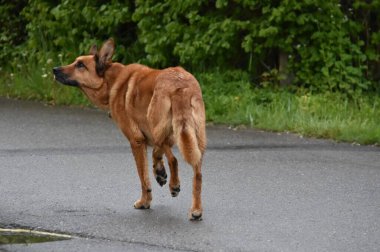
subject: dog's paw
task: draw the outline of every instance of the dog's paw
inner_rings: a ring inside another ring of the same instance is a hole
[[[142,201],[143,200],[137,200],[134,204],[134,208],[137,209],[150,209],[150,204]]]
[[[198,209],[196,210],[191,210],[189,216],[189,220],[192,221],[201,221],[202,219],[202,210]]]
[[[156,170],[155,174],[155,178],[157,182],[161,187],[166,184],[167,180],[167,176],[165,168],[161,168],[163,169]]]
[[[180,191],[180,186],[179,184],[176,186],[170,186],[170,190],[172,197],[177,197]]]

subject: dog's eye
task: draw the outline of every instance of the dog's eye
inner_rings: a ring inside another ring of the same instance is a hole
[[[82,61],[78,61],[75,66],[77,68],[84,68],[85,66]]]

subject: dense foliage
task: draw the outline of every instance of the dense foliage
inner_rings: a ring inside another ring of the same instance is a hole
[[[126,1],[116,0],[108,1],[100,0],[86,1],[66,0],[62,1],[52,0],[6,1],[0,0],[0,23],[2,27],[0,34],[0,61],[3,66],[13,68],[22,61],[46,62],[49,58],[57,59],[59,53],[64,60],[71,61],[77,53],[86,53],[92,43],[98,43],[112,36],[118,44],[116,59],[125,63],[137,61],[158,67],[181,64],[193,71],[228,70],[239,70],[238,74],[243,71],[255,85],[277,85],[289,83],[294,87],[315,91],[337,91],[351,95],[366,91],[380,91],[380,69],[380,0],[367,1],[359,0],[304,0],[300,1],[292,0],[279,1],[275,0],[218,0],[214,1],[204,0],[146,0]]]

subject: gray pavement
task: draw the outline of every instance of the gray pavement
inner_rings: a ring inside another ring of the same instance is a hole
[[[72,234],[75,238],[71,240],[29,245],[0,245],[0,251],[380,251],[380,147],[358,146],[326,140],[309,139],[291,134],[268,133],[255,130],[231,130],[226,127],[209,126],[208,131],[209,148],[206,153],[203,169],[203,190],[204,220],[200,222],[189,222],[186,217],[191,201],[191,189],[192,169],[184,163],[177,150],[175,152],[180,164],[181,192],[177,198],[172,198],[167,185],[162,188],[152,180],[153,200],[150,210],[135,210],[132,205],[139,195],[140,185],[128,142],[105,113],[98,110],[61,107],[49,107],[33,102],[12,101],[0,97],[0,227],[24,227]]]

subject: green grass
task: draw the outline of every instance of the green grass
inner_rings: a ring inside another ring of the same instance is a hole
[[[380,97],[376,95],[364,95],[353,98],[348,98],[344,95],[337,93],[315,94],[306,93],[302,94],[296,94],[283,89],[271,89],[253,88],[244,73],[239,73],[241,81],[234,77],[228,77],[228,73],[220,74],[206,74],[197,75],[201,83],[206,104],[207,120],[216,123],[226,123],[236,125],[246,125],[256,128],[274,131],[288,131],[298,133],[303,135],[324,138],[330,138],[342,141],[354,142],[362,144],[380,144]]]
[[[216,124],[246,125],[250,127],[274,131],[288,131],[303,134],[301,135],[333,139],[364,144],[380,144],[380,96],[375,94],[358,96],[354,98],[348,98],[344,95],[338,93],[312,94],[305,91],[299,94],[285,90],[253,87],[247,74],[243,72],[229,71],[222,73],[201,73],[195,75],[201,84],[206,105],[207,120]],[[21,71],[16,69],[12,76],[8,73],[0,72],[0,96],[22,99],[42,101],[54,105],[61,105],[90,106],[89,102],[78,89],[63,86],[54,82],[51,72],[52,65],[46,64],[45,68],[38,68],[34,66],[25,67],[31,71]]]

